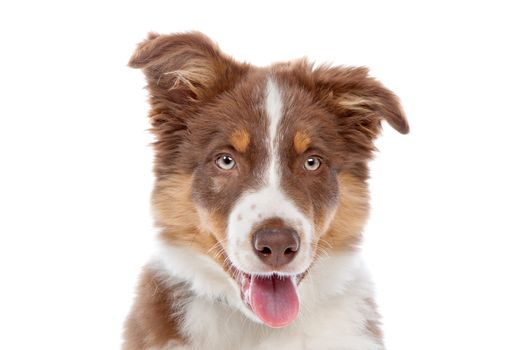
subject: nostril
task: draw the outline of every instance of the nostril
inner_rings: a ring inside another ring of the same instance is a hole
[[[295,254],[293,253],[297,252],[292,249],[293,248],[288,247],[284,252],[285,255]]]
[[[264,247],[261,251],[260,249],[260,253],[266,256],[271,254],[272,252],[270,248],[268,247]]]

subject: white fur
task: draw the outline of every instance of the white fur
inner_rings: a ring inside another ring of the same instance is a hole
[[[282,117],[282,111],[283,103],[279,89],[276,83],[271,78],[267,81],[265,105],[265,109],[269,120],[268,141],[267,140],[270,156],[270,160],[267,178],[268,186],[278,188],[280,180],[279,175],[279,167],[278,160],[279,162],[278,145],[279,147],[278,131]]]
[[[172,278],[175,282],[181,281],[188,282],[191,289],[198,297],[211,300],[220,300],[234,308],[243,312],[245,316],[256,322],[260,322],[258,319],[248,308],[240,296],[240,289],[238,283],[231,278],[229,274],[224,271],[221,266],[210,257],[196,252],[191,248],[183,246],[171,246],[161,242],[158,247],[158,250],[152,265],[162,271],[165,271],[168,278]]]
[[[163,247],[159,254],[159,262],[156,268],[178,281],[183,280],[188,282],[196,296],[184,305],[184,321],[182,329],[192,344],[183,349],[205,350],[214,349],[218,350],[271,349],[279,348],[290,350],[300,349],[379,350],[384,349],[366,328],[367,321],[377,321],[377,315],[368,301],[373,297],[372,288],[367,272],[358,253],[350,253],[320,258],[315,264],[299,286],[301,305],[300,313],[293,324],[283,329],[272,329],[259,323],[241,300],[237,284],[209,257],[196,253],[190,247],[170,248]]]
[[[263,175],[264,185],[260,188],[244,194],[237,202],[229,215],[227,232],[228,242],[226,249],[232,263],[240,270],[250,273],[269,273],[268,269],[253,252],[249,238],[250,233],[255,225],[269,218],[279,217],[301,234],[302,239],[301,248],[293,261],[279,272],[294,274],[299,274],[308,268],[312,259],[312,252],[311,247],[313,224],[298,208],[296,204],[285,194],[280,185],[280,179],[281,175],[279,153],[279,129],[282,118],[283,103],[279,88],[273,80],[269,77],[266,88],[265,109],[268,120],[267,140],[266,144],[268,149],[269,159],[267,166]]]

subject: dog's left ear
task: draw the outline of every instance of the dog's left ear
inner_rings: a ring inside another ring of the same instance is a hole
[[[312,70],[313,83],[318,97],[337,115],[341,133],[350,141],[369,150],[373,149],[372,141],[378,136],[381,130],[381,120],[385,119],[394,129],[403,134],[408,134],[409,126],[406,118],[397,96],[379,82],[368,75],[368,69],[363,67],[341,67],[321,66]]]
[[[215,43],[202,33],[196,32],[180,33],[182,34],[162,35],[151,33],[146,40],[139,44],[128,65],[133,68],[140,68],[146,77],[150,98],[151,107],[149,117],[152,126],[151,130],[156,137],[155,147],[156,151],[156,172],[171,172],[174,161],[180,154],[180,148],[187,139],[189,121],[198,116],[200,109],[219,95],[233,88],[245,75],[250,68],[247,64],[237,62],[222,52]]]

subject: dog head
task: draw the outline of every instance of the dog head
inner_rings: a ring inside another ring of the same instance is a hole
[[[374,150],[373,141],[378,136],[383,118],[400,133],[408,133],[408,125],[396,96],[371,77],[365,68],[314,66],[303,60],[261,68],[238,62],[222,53],[216,45],[199,32],[173,35],[151,35],[140,45],[130,61],[130,66],[143,69],[150,94],[152,130],[156,137],[155,171],[157,179],[153,197],[153,206],[163,243],[208,256],[235,281],[245,306],[244,312],[272,327],[286,326],[295,319],[299,306],[296,287],[320,255],[355,249],[368,214],[367,164]]]

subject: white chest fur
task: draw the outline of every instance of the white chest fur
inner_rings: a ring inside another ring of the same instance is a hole
[[[366,269],[359,255],[354,252],[337,256],[325,257],[317,261],[300,285],[299,290],[301,302],[301,309],[297,319],[291,326],[281,329],[271,329],[247,317],[241,308],[239,292],[229,280],[227,275],[210,260],[210,265],[204,256],[192,258],[190,252],[178,250],[183,248],[162,249],[161,261],[164,271],[175,278],[187,280],[196,296],[184,306],[184,315],[183,330],[192,344],[183,349],[206,350],[285,349],[289,350],[314,349],[382,350],[383,346],[367,325],[377,322],[378,316],[372,303],[373,293]],[[180,268],[186,269],[183,273]]]
[[[192,338],[193,345],[191,349],[243,350],[248,349],[270,350],[277,349],[297,350],[302,349],[318,349],[379,350],[384,349],[373,336],[368,332],[364,315],[369,312],[363,303],[353,298],[338,297],[312,310],[311,315],[302,315],[293,325],[283,329],[270,329],[264,326],[253,322],[240,313],[223,304],[218,304],[205,299],[198,299],[188,305],[187,314],[186,330]]]

